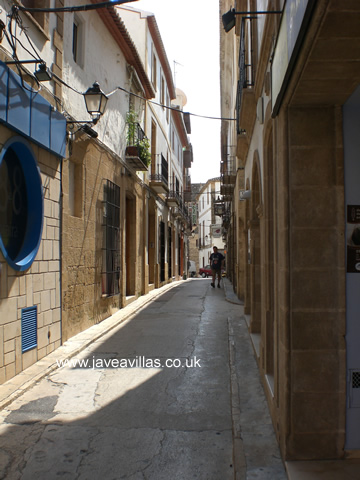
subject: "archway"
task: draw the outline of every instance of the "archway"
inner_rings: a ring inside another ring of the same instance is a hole
[[[265,231],[264,274],[265,291],[263,335],[264,353],[264,364],[265,372],[268,376],[270,382],[273,386],[274,367],[275,361],[275,289],[275,229],[274,224],[275,220],[274,175],[273,152],[272,129],[270,121],[265,134],[264,145],[265,145],[264,154],[264,211]]]
[[[251,187],[250,216],[250,271],[251,293],[251,318],[250,329],[251,333],[261,333],[261,261],[260,216],[262,216],[261,194],[260,171],[258,152],[255,152],[254,156],[252,176]]]

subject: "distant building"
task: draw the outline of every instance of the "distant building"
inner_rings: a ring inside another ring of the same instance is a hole
[[[198,236],[199,264],[201,268],[209,264],[209,257],[213,250],[213,246],[217,246],[220,252],[224,254],[224,243],[222,233],[222,220],[220,216],[216,215],[214,205],[220,193],[220,178],[214,178],[209,180],[203,185],[201,187],[196,197],[197,201],[198,218],[197,233]]]

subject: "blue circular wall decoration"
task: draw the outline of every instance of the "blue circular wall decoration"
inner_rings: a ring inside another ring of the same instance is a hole
[[[43,192],[40,174],[34,154],[28,142],[21,137],[14,137],[7,141],[0,153],[0,248],[5,259],[12,268],[18,271],[24,271],[30,268],[37,254],[41,241],[43,222]]]

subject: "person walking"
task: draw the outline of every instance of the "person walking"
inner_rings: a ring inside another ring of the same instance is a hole
[[[213,247],[213,252],[210,256],[210,263],[212,274],[212,281],[211,285],[214,289],[215,288],[215,284],[216,276],[218,277],[218,288],[220,288],[221,274],[222,268],[224,264],[225,257],[219,252],[216,246]]]

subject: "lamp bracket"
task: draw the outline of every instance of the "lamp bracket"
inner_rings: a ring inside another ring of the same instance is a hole
[[[90,120],[85,121],[71,120],[66,120],[66,123],[71,125],[72,124],[89,124],[96,125],[100,117],[100,116]]]
[[[280,10],[265,11],[237,11],[233,10],[232,13],[236,15],[250,15],[269,14],[281,14],[284,13]],[[255,18],[257,17],[252,17]]]
[[[41,59],[37,60],[21,60],[11,61],[7,61],[3,62],[7,65],[16,64],[38,64],[38,63],[42,64],[46,63],[42,60]]]

